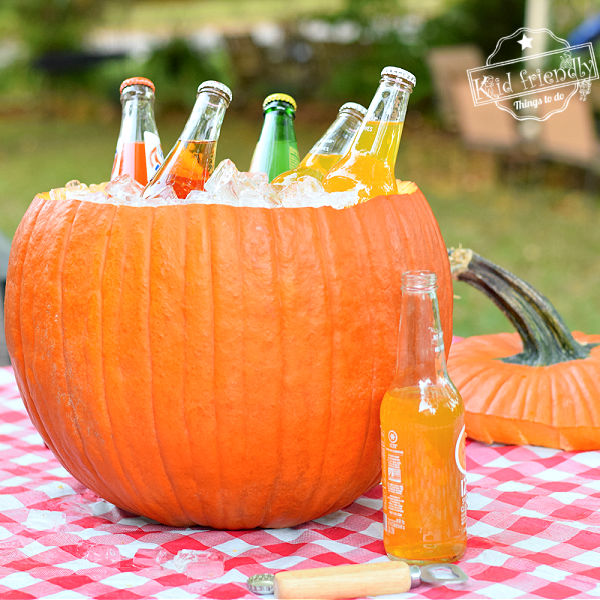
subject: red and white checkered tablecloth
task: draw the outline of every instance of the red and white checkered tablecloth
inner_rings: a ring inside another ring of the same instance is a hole
[[[197,528],[175,529],[126,513],[97,497],[72,478],[45,447],[26,414],[10,368],[0,369],[0,598],[101,599],[176,598],[255,598],[244,586],[249,574],[351,563],[386,561],[382,543],[381,489],[376,488],[345,509],[295,528],[275,530],[222,531]],[[536,447],[488,446],[473,442],[467,444],[468,483],[468,549],[460,564],[472,579],[459,588],[422,586],[410,592],[386,598],[600,598],[600,452],[571,453]]]

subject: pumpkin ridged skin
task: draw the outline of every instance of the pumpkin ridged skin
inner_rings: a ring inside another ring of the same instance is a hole
[[[237,208],[221,205],[189,205],[134,207],[51,199],[48,194],[37,195],[14,236],[6,290],[6,337],[18,385],[33,423],[66,469],[86,486],[123,509],[175,526],[195,524],[228,529],[292,526],[346,506],[379,481],[379,403],[393,376],[400,305],[400,276],[405,269],[431,269],[437,273],[442,321],[448,348],[451,337],[452,288],[448,259],[439,228],[423,195],[419,192],[377,199],[339,212],[329,208],[281,209]]]
[[[451,264],[456,278],[481,290],[495,302],[517,329],[517,333],[504,333],[469,337],[452,346],[448,361],[448,370],[465,403],[465,421],[467,434],[474,439],[488,443],[531,444],[567,450],[600,450],[600,335],[587,335],[580,332],[570,332],[550,302],[522,279],[468,250],[451,251]]]

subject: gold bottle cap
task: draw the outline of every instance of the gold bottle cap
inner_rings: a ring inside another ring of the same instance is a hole
[[[296,102],[293,97],[287,94],[281,93],[275,93],[266,97],[264,101],[262,106],[264,110],[268,104],[274,101],[282,101],[287,103],[291,105],[295,112],[297,108]]]

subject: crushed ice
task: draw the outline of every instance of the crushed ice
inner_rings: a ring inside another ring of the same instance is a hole
[[[280,184],[269,184],[266,174],[258,173],[240,172],[231,160],[225,159],[217,167],[211,176],[206,182],[204,191],[194,190],[183,200],[177,197],[172,187],[166,186],[147,197],[143,197],[143,186],[127,175],[120,176],[106,184],[88,186],[76,180],[69,181],[65,187],[51,190],[50,197],[56,201],[65,200],[78,200],[96,203],[135,206],[154,206],[178,204],[222,204],[241,207],[286,208],[330,206],[338,210],[356,204],[358,199],[357,190],[329,193],[324,190],[320,181],[311,177],[289,178]]]

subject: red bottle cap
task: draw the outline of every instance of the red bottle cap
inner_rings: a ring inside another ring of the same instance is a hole
[[[133,77],[125,80],[121,83],[119,92],[122,93],[123,89],[128,86],[133,85],[144,85],[150,88],[155,93],[155,87],[152,81],[144,77]]]

